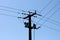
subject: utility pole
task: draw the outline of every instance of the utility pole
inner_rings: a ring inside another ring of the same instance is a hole
[[[36,9],[34,13],[33,12],[29,12],[29,14],[25,17],[24,18],[24,19],[28,19],[29,22],[24,22],[25,26],[25,27],[29,29],[29,40],[32,40],[32,29],[39,29],[41,27],[36,28],[36,24],[33,24],[33,27],[31,24],[31,20],[32,16],[36,15],[37,14],[36,11]],[[31,13],[32,13],[32,14],[31,15]]]

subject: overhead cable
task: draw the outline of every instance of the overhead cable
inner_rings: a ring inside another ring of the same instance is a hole
[[[47,22],[47,21],[49,22],[51,21],[48,21],[50,19],[50,17],[51,17],[59,10],[55,10],[55,12],[54,12],[46,19],[44,23],[40,24],[42,25]],[[53,22],[53,24],[54,24],[54,23]],[[55,23],[55,25],[56,25],[56,24]],[[58,26],[58,25],[57,24],[57,26]]]
[[[49,4],[48,2],[46,6],[42,8],[43,9],[39,11],[41,12],[37,11],[37,12],[41,13],[44,9],[48,7],[53,1],[54,0],[50,0],[52,1],[49,1]]]
[[[5,11],[12,12],[17,14],[18,12],[13,11],[5,9],[0,9],[1,10]]]

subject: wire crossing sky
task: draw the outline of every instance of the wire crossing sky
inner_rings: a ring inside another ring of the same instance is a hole
[[[0,0],[0,40],[28,40],[28,28],[27,30],[24,26],[24,22],[28,20],[24,20],[20,18],[17,17],[25,17],[26,15],[21,14],[24,13],[28,14],[28,11],[30,11],[34,12],[34,10],[37,10],[37,13],[43,15],[41,16],[37,16],[37,18],[32,17],[32,23],[36,23],[37,27],[39,27],[40,25],[41,28],[37,30],[35,30],[35,34],[34,33],[34,29],[32,32],[32,34],[33,40],[35,40],[33,39],[36,38],[34,39],[37,40],[60,40],[60,0]],[[34,36],[34,35],[36,36],[34,37]]]

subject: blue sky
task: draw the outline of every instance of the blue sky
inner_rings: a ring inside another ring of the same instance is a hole
[[[24,17],[24,15],[20,14],[18,14],[18,12],[21,13],[23,12],[21,10],[30,11],[28,10],[32,11],[37,10],[37,13],[43,15],[41,17],[39,16],[36,18],[33,17],[32,20],[34,21],[31,23],[36,23],[38,28],[38,26],[41,26],[41,28],[35,31],[35,40],[60,40],[60,0],[0,0],[0,40],[28,40],[28,29],[24,27],[24,20],[22,19],[18,19],[17,17],[19,16]],[[34,29],[32,32],[32,38],[34,34],[33,33]],[[15,10],[16,9],[21,9],[19,10],[21,11]],[[11,8],[15,8],[15,9],[11,9]],[[7,7],[12,7],[10,8]],[[11,16],[12,16],[12,17],[11,18]],[[13,17],[14,16],[16,17]],[[25,21],[26,21],[27,20],[25,20]]]

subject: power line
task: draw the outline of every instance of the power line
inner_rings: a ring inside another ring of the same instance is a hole
[[[49,2],[44,8],[41,8],[43,9],[39,12],[38,10],[37,12],[41,13],[43,10],[49,6],[49,4],[51,4],[53,0],[52,0],[50,1]],[[49,13],[56,5],[48,12]],[[43,18],[40,18],[41,21]],[[34,22],[33,20],[32,22]],[[46,12],[46,14],[47,14],[47,13]],[[45,18],[45,15],[44,16]],[[41,17],[42,17],[42,16],[41,15]]]
[[[54,15],[56,11],[57,12],[59,10],[56,10],[52,15],[51,14],[49,18],[46,19],[48,19]],[[60,24],[60,23],[54,20],[50,19],[51,20],[57,23]],[[55,24],[53,25],[58,25],[54,23],[47,20],[49,22]],[[39,25],[41,24],[36,23]],[[44,24],[46,22],[45,20]],[[54,30],[54,29],[53,28],[53,30]],[[60,26],[60,25],[59,25],[59,26]]]
[[[5,9],[0,9],[1,10],[5,11],[12,12],[17,14],[18,12],[13,11]]]
[[[45,16],[57,6],[57,4],[52,8],[43,16],[40,17],[43,17],[39,19],[41,20],[37,21],[38,22],[44,19],[44,18],[48,18],[46,17]]]
[[[0,13],[0,15],[8,16],[12,17],[16,17],[18,16],[7,15],[9,14]]]
[[[58,6],[58,3],[60,3],[59,1],[55,6],[50,9],[44,16],[41,16],[43,18],[40,18],[40,21],[44,19],[45,17],[46,15],[47,17],[47,14],[51,11],[57,6]]]
[[[43,17],[41,16],[43,18],[40,18],[40,21],[44,19],[44,18],[48,18],[44,16],[48,15],[47,14],[57,6],[58,6],[58,3],[60,3],[59,1],[53,8],[49,10],[50,11],[46,13]],[[54,20],[50,19],[51,20],[55,22],[60,24],[60,23]],[[48,21],[49,22],[56,25],[55,23]],[[36,23],[39,22],[38,20]],[[34,22],[36,21],[31,21]],[[59,7],[59,9],[60,9],[60,8]],[[39,25],[40,25],[40,24],[39,23]]]
[[[2,8],[8,8],[8,9],[16,10],[16,11],[6,10],[6,9],[0,9],[1,10],[12,12],[14,13],[20,14],[20,11],[22,11],[22,12],[28,12],[28,11],[24,11],[25,10],[17,9],[17,8],[8,7],[8,6],[2,6],[1,4],[0,7],[2,7]],[[16,12],[17,11],[17,12]]]
[[[47,20],[51,18],[49,17],[52,17],[55,13],[56,12],[59,10],[54,10],[56,11],[52,13],[42,24],[38,24],[36,21],[36,23],[41,26],[45,24],[47,22],[51,23],[57,26],[60,26],[60,25],[58,25],[52,22],[51,22]],[[57,23],[58,23],[58,22],[51,19],[53,21]],[[34,22],[34,21],[33,20],[33,22]],[[60,24],[60,23],[59,22],[59,24]]]
[[[12,8],[13,7],[4,6],[0,5],[0,7],[5,8],[16,10],[17,11],[13,11],[5,9],[0,9],[1,10],[12,12],[18,14],[16,13],[20,14],[20,10],[22,12],[28,12],[30,11],[25,11],[20,9]],[[35,11],[35,10],[34,9],[34,11]],[[22,14],[22,13],[21,12],[21,14]]]
[[[27,12],[29,11],[26,11],[19,9],[14,8],[6,6],[4,6],[0,5],[0,7],[11,9],[19,11]],[[43,11],[52,1],[53,0],[49,1],[49,3],[40,11]],[[3,10],[2,8],[1,10]],[[12,10],[11,12],[13,12]],[[8,11],[8,10],[7,9],[7,11]],[[14,13],[15,13],[15,12],[14,11]]]
[[[35,40],[35,31],[34,33],[34,40]],[[11,15],[7,15],[5,16],[9,16]],[[13,17],[15,17],[14,15]],[[50,29],[52,29],[51,27]],[[55,28],[54,30],[56,30]],[[52,15],[53,15],[53,14],[52,13]],[[19,16],[19,18],[20,18],[20,17]]]
[[[59,32],[60,32],[60,30],[50,27],[49,28],[46,24],[46,28]],[[41,24],[37,23],[37,25],[43,26]],[[43,25],[45,26],[44,23]],[[34,34],[35,34],[35,33],[34,32]],[[34,36],[34,38],[35,38],[35,37]]]
[[[57,5],[57,4],[51,8],[44,16],[40,16],[43,18],[40,18],[40,21],[44,19],[47,14],[54,9]],[[37,22],[39,22],[38,20]]]
[[[47,27],[47,28],[60,32],[60,30],[55,29],[50,27]],[[48,19],[55,14],[56,11],[59,11],[57,10],[51,15],[50,16]],[[42,26],[45,22],[46,24],[47,19],[43,24],[41,24]],[[50,23],[52,23],[51,21]],[[54,23],[53,22],[53,24],[54,24]],[[56,25],[56,24],[55,23],[55,25]]]
[[[38,11],[36,12],[40,13],[46,8],[54,1],[52,0],[44,7],[43,7],[41,11]],[[57,4],[60,3],[59,1]]]
[[[12,8],[13,7],[4,6],[0,5],[0,7],[11,9],[20,11],[20,9]]]
[[[50,27],[46,26],[46,28],[59,32],[60,32],[60,30]]]
[[[43,24],[47,22],[48,21],[49,23],[48,18],[49,20],[51,16],[52,17],[58,10],[57,10],[51,14],[45,21]],[[55,25],[56,25],[56,24],[55,23]]]
[[[45,21],[43,24],[48,21],[48,19],[54,15],[56,11],[57,12],[59,10],[57,10],[51,14]]]
[[[59,32],[60,32],[60,30],[50,27],[46,26],[46,28]],[[37,25],[43,26],[41,24],[37,23]],[[43,25],[45,26],[44,23]],[[34,32],[34,34],[35,34],[35,33]],[[35,37],[34,36],[34,38],[35,38]]]
[[[0,5],[0,7],[11,9],[15,10],[20,11],[20,9],[18,9],[10,7]],[[4,9],[0,9],[1,10],[7,11],[20,14],[21,13],[17,12],[9,10]],[[41,10],[41,11],[47,7],[52,1],[52,0]],[[21,10],[21,11],[25,12],[29,12],[27,11]]]
[[[56,21],[57,20],[49,19],[52,21],[57,22],[55,23],[60,24],[60,22]]]
[[[23,19],[23,17],[21,17],[10,15],[2,13],[0,13],[0,15],[2,15],[12,17],[19,18]]]
[[[46,8],[54,1],[52,0],[50,1],[49,2],[46,6],[42,8],[43,9],[39,11],[41,12],[37,11],[40,13]]]
[[[44,19],[44,18],[48,18],[46,17],[45,16],[57,6],[58,6],[58,3],[60,3],[59,1],[55,6],[51,9],[43,16],[40,16],[43,18],[40,18],[40,21]],[[54,21],[51,19],[50,19],[50,20]],[[59,22],[55,21],[56,22],[58,23]],[[59,7],[59,9],[60,9],[60,8]],[[60,23],[59,23],[59,24],[60,24]]]
[[[57,4],[49,10],[42,18],[43,18],[48,15],[48,13],[52,11],[57,5]]]
[[[53,24],[57,26],[60,26],[60,23],[59,25],[56,21],[56,23],[50,21],[46,21]]]
[[[5,6],[0,5],[0,7],[5,8],[12,9],[18,11],[26,12],[26,11],[19,9],[11,7]]]
[[[58,6],[58,4],[57,4],[51,8],[42,18],[41,20],[46,16],[48,16],[46,15],[54,9],[54,8]]]
[[[14,13],[18,13],[17,12],[8,10],[4,9],[0,9],[0,10],[9,11]],[[8,6],[8,8],[9,8],[9,7]]]

